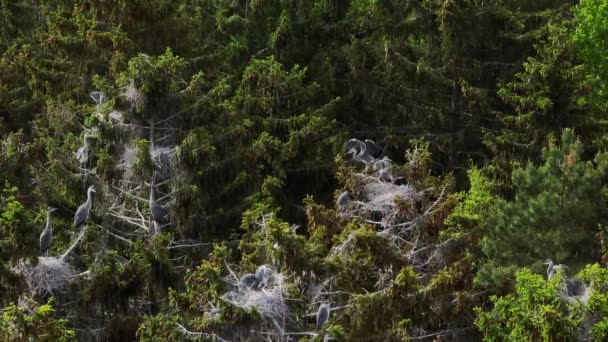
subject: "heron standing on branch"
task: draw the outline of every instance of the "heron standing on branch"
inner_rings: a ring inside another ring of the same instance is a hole
[[[79,228],[87,219],[89,217],[92,206],[92,193],[96,192],[93,185],[90,185],[87,191],[87,198],[86,202],[81,205],[77,210],[74,217],[74,227]]]
[[[316,321],[317,329],[319,329],[320,330],[327,321],[329,317],[330,311],[330,304],[328,303],[322,303],[319,308],[316,317]]]
[[[58,209],[49,207],[48,206],[47,212],[47,216],[46,225],[40,236],[40,248],[42,256],[46,256],[52,242],[52,232],[51,213]]]
[[[156,195],[154,179],[150,184],[150,191],[149,204],[150,214],[152,219],[155,223],[157,228],[156,231],[159,231],[158,226],[169,223],[169,213],[167,209],[158,204],[155,199]]]

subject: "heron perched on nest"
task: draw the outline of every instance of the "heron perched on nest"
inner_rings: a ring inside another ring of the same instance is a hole
[[[366,144],[366,143],[356,139],[350,139],[345,143],[346,154],[352,154],[352,159],[363,163],[367,165],[372,164],[377,160],[373,155],[377,152],[373,146],[375,146],[375,144],[372,145],[371,143]]]
[[[567,296],[571,297],[576,296],[580,296],[584,294],[586,289],[584,282],[580,279],[574,278],[566,278],[564,281],[565,290]],[[565,277],[568,270],[569,270],[568,266],[561,264],[556,264],[550,259],[546,259],[544,264],[548,265],[547,271],[547,275],[548,279],[552,278],[558,273],[563,272]]]
[[[347,191],[343,191],[338,198],[336,203],[340,211],[344,212],[347,209],[349,201],[350,201],[350,193]]]
[[[46,256],[52,242],[52,232],[51,213],[58,209],[49,207],[48,206],[47,212],[47,216],[46,225],[40,236],[40,248],[42,256]]]
[[[239,288],[246,289],[251,289],[255,287],[258,283],[258,279],[255,274],[249,273],[247,273],[240,278],[239,283]]]

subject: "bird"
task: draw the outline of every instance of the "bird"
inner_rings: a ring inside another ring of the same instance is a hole
[[[317,329],[321,329],[323,326],[327,321],[329,317],[330,311],[330,304],[328,303],[322,303],[319,307],[318,312],[317,310],[316,321]]]
[[[386,156],[385,155],[382,159],[378,159],[374,164],[374,165],[373,169],[377,171],[380,170],[384,170],[389,169],[392,164],[392,160]]]
[[[150,192],[149,203],[150,213],[152,218],[156,223],[160,225],[164,224],[169,223],[169,213],[167,209],[157,203],[155,200],[156,195],[154,181],[150,182]]]
[[[272,270],[266,265],[260,265],[256,270],[255,274],[257,281],[257,285],[260,287],[265,287],[268,283]]]
[[[543,263],[543,264],[548,265],[546,272],[547,274],[547,278],[550,279],[555,275],[557,271],[555,263],[550,259],[546,259]]]
[[[585,293],[585,287],[583,281],[580,279],[574,278],[572,279],[566,279],[565,281],[565,285],[566,291],[568,296],[579,296]]]
[[[85,134],[83,139],[84,141],[83,146],[82,146],[78,149],[76,153],[76,157],[80,164],[86,164],[88,160],[88,139],[87,141],[88,136],[89,135]]]
[[[86,202],[81,205],[77,210],[74,217],[74,227],[78,228],[85,222],[89,215],[91,210],[92,204],[92,193],[96,192],[93,185],[90,185],[87,191],[87,198]]]
[[[293,234],[297,234],[297,230],[302,227],[300,226],[302,225],[296,224],[292,224],[290,227]]]
[[[242,276],[239,281],[239,288],[246,289],[251,289],[255,287],[258,283],[258,279],[255,274],[251,273],[247,273]]]
[[[47,207],[47,216],[46,225],[42,232],[40,236],[40,249],[42,255],[46,256],[52,242],[52,232],[51,213],[58,209],[51,207]]]
[[[365,142],[366,150],[367,153],[376,159],[380,158],[382,155],[383,150],[372,140],[371,139],[367,139],[363,142]]]
[[[363,142],[359,140],[355,139],[349,139],[345,145],[346,150],[347,150],[346,154],[352,154],[352,159],[366,164],[366,168],[369,164],[373,164],[376,160],[372,155],[370,150],[368,151],[367,145]]]
[[[560,272],[566,273],[569,269],[568,266],[561,264],[555,264],[551,259],[547,259],[543,264],[549,265],[548,266],[546,271],[547,273],[547,278],[550,279]]]
[[[347,209],[349,201],[350,201],[350,193],[347,191],[343,191],[338,198],[336,203],[340,211],[344,212]]]

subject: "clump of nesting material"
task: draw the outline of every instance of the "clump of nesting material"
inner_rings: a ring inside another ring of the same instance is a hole
[[[383,214],[389,214],[398,210],[396,199],[399,198],[411,202],[416,202],[423,199],[423,194],[415,189],[412,185],[408,184],[399,185],[388,182],[372,177],[366,177],[362,179],[363,184],[360,190],[361,198],[360,209],[367,212],[379,212]]]
[[[290,314],[285,297],[287,293],[285,276],[271,269],[267,265],[262,265],[256,272],[259,278],[253,286],[240,286],[240,282],[232,272],[230,276],[233,280],[225,279],[236,287],[236,291],[230,291],[224,294],[221,298],[225,301],[240,308],[248,310],[254,309],[264,318],[273,321],[273,323],[286,321],[290,318]]]
[[[122,95],[125,99],[131,106],[131,110],[137,107],[141,107],[144,102],[144,96],[135,85],[132,80],[128,85],[123,88]]]
[[[39,295],[39,296],[54,295],[54,293],[59,292],[66,288],[74,278],[76,274],[75,269],[61,257],[39,257],[39,261],[37,265],[32,267],[30,263],[22,260],[16,266],[15,271],[24,277],[30,291]]]
[[[162,179],[167,178],[171,176],[172,167],[175,163],[175,157],[176,147],[170,147],[156,146],[151,150],[151,155],[152,159],[157,167],[157,172]]]

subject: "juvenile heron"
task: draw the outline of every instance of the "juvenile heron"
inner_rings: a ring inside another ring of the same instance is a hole
[[[86,221],[89,216],[92,206],[92,193],[96,192],[93,185],[90,185],[87,191],[87,198],[86,202],[81,205],[77,210],[74,217],[74,227],[78,228]]]
[[[316,321],[317,329],[321,329],[328,319],[330,314],[330,304],[328,303],[322,303],[319,307],[316,317]]]
[[[343,191],[338,198],[336,203],[340,211],[344,212],[347,208],[350,200],[350,195],[348,191]]]
[[[352,154],[352,159],[366,164],[366,166],[375,162],[376,160],[368,149],[366,143],[356,139],[350,139],[345,145],[345,149],[347,150],[346,154]]]
[[[48,206],[47,212],[47,216],[46,225],[40,236],[40,249],[42,255],[46,256],[52,242],[52,232],[51,213],[58,209],[49,207]]]
[[[376,159],[381,157],[383,151],[374,141],[370,139],[366,139],[365,142],[366,149],[366,153],[370,155]]]
[[[89,135],[85,133],[83,140],[83,145],[78,149],[76,153],[76,157],[80,164],[86,164],[88,160],[89,153],[88,152],[89,147],[88,144],[88,139]]]
[[[160,225],[164,224],[169,223],[169,214],[168,210],[160,205],[155,201],[156,194],[154,182],[153,180],[150,185],[150,189],[149,206],[152,219],[158,224]]]
[[[583,295],[585,291],[585,287],[583,281],[579,279],[575,278],[571,279],[566,279],[565,284],[567,295],[572,297],[573,296],[579,296]]]
[[[547,272],[547,278],[550,279],[554,277],[558,272],[562,271],[563,272],[567,272],[569,268],[565,265],[561,264],[555,264],[551,259],[547,259],[543,264],[548,265],[546,272]]]
[[[247,273],[240,278],[239,283],[239,288],[246,289],[250,289],[254,287],[258,284],[258,280],[255,274],[249,273]]]
[[[268,285],[268,281],[269,281],[272,270],[266,265],[260,265],[256,270],[255,274],[257,281],[258,286],[260,287],[264,287]]]
[[[544,265],[548,265],[547,270],[546,268],[547,278],[550,279],[555,275],[556,271],[555,265],[556,266],[552,259],[546,259],[543,263]]]
[[[384,170],[389,169],[392,164],[392,160],[386,156],[381,159],[378,159],[374,164],[374,170]]]

